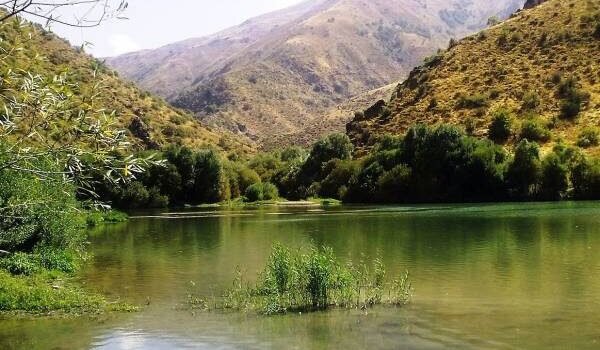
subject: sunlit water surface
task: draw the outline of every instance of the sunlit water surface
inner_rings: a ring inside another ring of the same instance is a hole
[[[93,259],[80,278],[88,289],[143,306],[141,312],[74,319],[0,320],[0,349],[286,349],[578,349],[599,349],[600,342],[600,203],[561,203],[557,204],[521,204],[402,207],[271,208],[250,210],[190,210],[159,214],[143,214],[124,224],[102,227],[91,235]],[[369,311],[346,310],[268,317],[249,314],[192,312],[183,307],[192,281],[207,296],[221,294],[231,283],[238,265],[251,277],[262,267],[274,241],[300,248],[311,243],[331,246],[339,257],[356,261],[381,256],[391,276],[408,268],[415,288],[413,302],[405,308],[380,307]]]

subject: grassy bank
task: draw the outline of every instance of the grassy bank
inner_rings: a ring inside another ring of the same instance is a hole
[[[412,297],[412,288],[407,272],[388,281],[385,267],[378,258],[370,264],[363,262],[357,265],[349,263],[344,264],[337,259],[331,249],[326,247],[319,249],[313,247],[302,250],[293,250],[278,244],[273,247],[267,263],[255,284],[251,284],[245,281],[242,273],[238,269],[238,276],[233,283],[234,287],[226,292],[222,298],[211,301],[192,292],[189,296],[188,303],[192,309],[202,309],[231,310],[245,312],[255,312],[267,315],[291,312],[323,310],[334,307],[351,308],[365,308],[381,304],[399,306],[407,304]]]
[[[110,303],[102,296],[85,290],[73,279],[74,275],[57,269],[49,270],[37,264],[35,256],[26,256],[23,255],[0,260],[0,286],[0,315],[15,316],[41,316],[98,314],[113,311],[135,311],[136,307],[123,303]]]
[[[97,314],[112,311],[133,311],[137,308],[121,303],[110,303],[103,296],[84,290],[75,280],[75,276],[85,262],[85,255],[83,251],[84,227],[90,227],[108,223],[127,221],[127,215],[116,211],[80,212],[75,211],[72,215],[73,220],[52,221],[46,218],[37,225],[45,225],[37,232],[45,232],[51,235],[61,231],[60,227],[74,234],[64,236],[66,244],[37,244],[31,249],[9,252],[0,250],[0,314],[10,317]],[[27,227],[20,223],[16,228],[25,232]],[[8,231],[0,235],[3,238],[10,238]],[[32,225],[28,227],[39,228]]]
[[[88,227],[94,227],[99,226],[103,224],[110,224],[115,223],[126,222],[129,218],[127,214],[116,210],[110,210],[108,211],[95,211],[89,212],[86,216],[86,223]]]
[[[106,310],[108,304],[101,296],[88,293],[77,287],[64,274],[50,271],[45,271],[29,275],[12,275],[8,272],[0,271],[0,313],[42,315],[46,315],[59,313],[66,314],[98,313]]]

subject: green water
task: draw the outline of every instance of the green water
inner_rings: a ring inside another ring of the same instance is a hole
[[[144,306],[140,313],[71,319],[0,321],[0,349],[177,349],[182,348],[233,349],[262,348],[332,349],[600,349],[600,203],[562,203],[552,204],[433,206],[425,207],[341,207],[321,210],[314,208],[277,208],[254,210],[213,210],[180,212],[133,219],[129,223],[104,227],[93,233],[90,248],[94,257],[80,278],[88,289]],[[340,258],[353,260],[381,256],[390,274],[410,269],[415,292],[411,305],[403,308],[378,308],[367,311],[345,310],[271,317],[215,313],[193,313],[181,309],[191,280],[207,295],[218,294],[230,285],[237,265],[252,277],[264,263],[272,244],[276,241],[298,247],[312,242],[331,246]]]

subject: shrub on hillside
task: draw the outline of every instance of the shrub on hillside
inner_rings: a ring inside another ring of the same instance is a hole
[[[512,133],[512,117],[510,111],[506,109],[502,108],[494,112],[492,121],[489,127],[488,135],[489,139],[497,143],[504,143],[511,137]]]
[[[527,92],[523,97],[522,105],[522,109],[527,111],[528,110],[534,110],[540,106],[541,102],[539,96],[536,92]]]
[[[560,115],[562,119],[572,119],[578,116],[581,111],[582,106],[581,105],[581,101],[578,99],[574,99],[572,100],[566,100],[561,103],[561,113]]]
[[[472,109],[484,107],[488,107],[488,96],[481,94],[476,94],[474,95],[463,95],[459,96],[457,103],[457,107],[463,109]]]
[[[577,80],[572,76],[561,81],[558,86],[558,96],[562,99],[561,106],[561,118],[566,119],[572,119],[578,116],[585,104],[589,99],[589,93],[580,90]]]
[[[584,148],[587,148],[597,146],[600,144],[600,134],[597,128],[589,128],[584,130],[580,133],[578,137],[577,146]]]
[[[595,39],[600,39],[600,23],[597,23],[593,32],[593,37],[597,38]]]
[[[520,135],[520,139],[526,139],[530,141],[543,142],[548,142],[551,138],[551,133],[549,129],[541,122],[536,120],[525,120],[522,125]]]

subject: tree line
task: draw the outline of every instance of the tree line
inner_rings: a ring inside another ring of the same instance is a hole
[[[354,146],[345,134],[332,134],[316,142],[309,151],[296,147],[256,155],[248,160],[228,158],[214,150],[194,151],[186,147],[172,146],[161,153],[166,163],[153,165],[135,180],[121,187],[109,184],[98,188],[99,197],[123,209],[152,207],[157,208],[187,204],[215,203],[232,200],[248,201],[271,200],[281,197],[292,201],[313,198],[334,198],[350,203],[411,203],[523,201],[577,199],[600,199],[600,161],[585,155],[579,147],[558,144],[544,156],[537,142],[522,138],[510,150],[490,140],[469,136],[460,128],[450,125],[428,126],[416,125],[400,136],[385,135],[378,138],[366,156],[358,159],[353,157]]]

